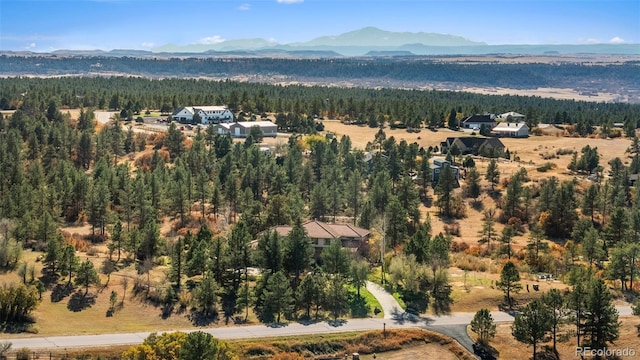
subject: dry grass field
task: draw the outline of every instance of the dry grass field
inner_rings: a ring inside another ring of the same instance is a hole
[[[496,337],[489,343],[498,353],[500,359],[513,359],[530,358],[532,355],[532,347],[519,342],[514,339],[511,333],[512,329],[510,324],[498,324]],[[636,356],[621,358],[638,358],[640,355],[640,340],[636,326],[640,324],[640,318],[634,317],[621,317],[620,337],[615,343],[609,346],[610,349],[634,349]],[[567,339],[557,338],[563,341],[558,341],[557,346],[561,359],[568,359],[579,358],[576,355],[576,341],[575,336]],[[575,326],[565,325],[562,329],[562,334],[568,331],[575,330]],[[538,345],[538,350],[542,351],[545,346],[552,347],[552,341]],[[475,338],[475,334],[468,329],[469,335]]]

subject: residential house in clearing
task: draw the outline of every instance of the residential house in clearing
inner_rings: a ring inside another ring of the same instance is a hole
[[[502,122],[492,129],[492,133],[498,136],[509,137],[516,137],[523,138],[529,136],[529,128],[525,122]]]
[[[310,240],[317,257],[321,254],[322,250],[330,245],[332,241],[338,239],[341,243],[342,247],[352,252],[356,252],[361,250],[368,245],[370,234],[369,230],[348,224],[332,224],[316,220],[309,220],[301,224]],[[293,227],[286,225],[282,226],[277,226],[273,228],[280,236],[284,237],[288,236]]]
[[[194,106],[190,107],[184,107],[176,109],[171,116],[173,120],[182,123],[194,123],[194,118],[197,114],[200,119],[200,124],[207,124],[230,123],[234,120],[233,114],[226,106]]]
[[[497,115],[497,120],[511,122],[525,122],[526,120],[526,116],[522,114],[516,112],[510,111],[512,112],[508,112],[501,114]]]
[[[444,141],[440,143],[441,154],[446,154],[454,145],[458,147],[463,155],[467,154],[487,156],[500,156],[505,150],[505,146],[499,139],[491,137],[478,137],[474,136],[472,137],[449,137]]]
[[[277,137],[277,125],[270,121],[243,121],[245,122],[229,123],[221,123],[217,125],[217,133],[223,135],[229,134],[233,137],[238,138],[244,138],[248,137],[253,127],[259,127],[262,132],[264,137]]]
[[[433,184],[437,184],[439,180],[440,173],[442,172],[445,167],[449,167],[451,169],[456,181],[459,180],[460,175],[460,171],[459,167],[453,165],[448,161],[443,158],[434,158],[432,164],[430,165],[431,173],[431,177]]]
[[[467,129],[480,130],[483,126],[487,127],[491,129],[496,126],[497,122],[494,114],[476,114],[466,118],[461,121],[461,127]]]

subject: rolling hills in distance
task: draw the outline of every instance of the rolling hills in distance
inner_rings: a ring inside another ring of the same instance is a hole
[[[640,44],[550,44],[490,45],[483,42],[476,42],[456,35],[420,32],[392,32],[373,27],[366,27],[361,29],[333,36],[323,36],[304,42],[281,44],[260,38],[228,40],[213,44],[193,44],[185,45],[167,44],[147,50],[127,49],[115,49],[110,51],[96,50],[57,50],[50,53],[56,55],[155,57],[194,56],[225,56],[310,57],[383,56],[440,55],[526,54],[533,55],[574,54],[597,54],[640,55]],[[4,51],[3,54],[29,54],[29,52],[12,52]]]

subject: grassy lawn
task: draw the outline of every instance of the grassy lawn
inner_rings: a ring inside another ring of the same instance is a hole
[[[368,316],[382,318],[384,317],[383,310],[378,315],[373,314],[376,307],[381,310],[382,310],[381,305],[375,297],[364,287],[360,287],[360,295],[363,300],[364,298],[364,304],[360,303],[357,299],[357,291],[355,287],[351,285],[347,285],[348,287],[350,308],[352,317],[364,317]],[[363,305],[366,306],[366,316],[364,313]]]
[[[406,310],[406,305],[400,293],[396,292],[393,292],[392,295],[396,300],[403,310]]]
[[[360,291],[361,296],[365,299],[366,303],[372,311],[371,314],[373,317],[382,318],[384,317],[384,313],[381,305],[378,301],[367,289],[363,287]],[[376,307],[381,310],[379,314],[377,315],[373,314],[373,309],[377,308]]]

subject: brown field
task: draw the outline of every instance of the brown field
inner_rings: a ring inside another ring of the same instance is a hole
[[[360,355],[360,360],[371,360],[375,359],[394,360],[419,359],[426,359],[424,358],[443,360],[456,360],[460,358],[442,345],[434,344],[421,344],[419,345],[413,345],[404,347],[402,350],[389,351],[377,354],[374,358],[374,354]]]
[[[477,271],[468,271],[465,278],[464,271],[456,267],[450,267],[449,271],[450,283],[452,287],[452,297],[454,301],[451,307],[453,312],[474,312],[481,308],[486,308],[492,311],[496,311],[505,306],[504,293],[495,286],[500,277],[499,271],[500,267],[493,265],[488,270],[483,272]],[[553,288],[564,290],[570,288],[566,285],[559,281],[538,281],[534,276],[522,273],[521,278],[522,290],[516,294],[512,294],[514,307],[527,303]],[[533,285],[538,283],[539,291],[534,291]],[[529,285],[529,291],[526,290]]]

